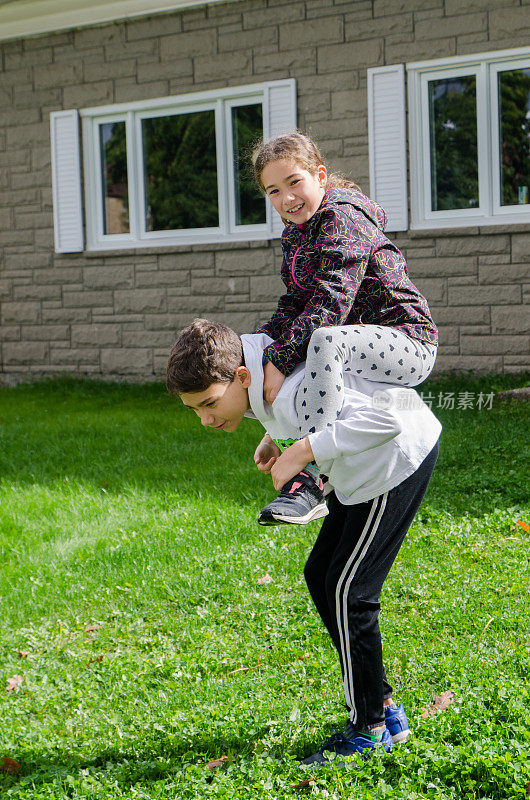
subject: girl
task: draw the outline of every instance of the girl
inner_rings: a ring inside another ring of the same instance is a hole
[[[258,145],[253,154],[254,174],[259,187],[266,193],[285,224],[282,240],[283,260],[280,273],[287,289],[271,319],[258,330],[274,339],[264,352],[264,399],[272,404],[284,380],[300,362],[306,361],[305,376],[297,395],[297,414],[302,422],[301,439],[335,421],[343,404],[343,373],[347,370],[364,379],[410,387],[420,384],[433,369],[437,350],[437,331],[425,299],[408,277],[405,259],[383,232],[387,219],[383,209],[363,194],[355,184],[335,175],[329,175],[314,141],[298,131]],[[286,522],[303,523],[327,514],[315,469],[299,474],[302,461],[295,443],[270,465],[276,489],[282,489],[280,496],[262,511],[259,521],[263,524]],[[262,460],[259,446],[254,457],[258,465]]]

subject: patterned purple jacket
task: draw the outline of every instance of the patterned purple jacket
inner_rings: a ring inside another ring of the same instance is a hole
[[[285,375],[290,374],[297,364],[305,360],[307,348],[312,332],[319,327],[358,323],[386,325],[401,330],[410,336],[437,345],[437,329],[431,317],[427,302],[408,277],[406,263],[402,254],[383,233],[387,218],[382,208],[357,189],[332,188],[327,191],[319,208],[305,226],[287,224],[282,235],[283,260],[280,274],[287,290],[280,298],[277,308],[270,320],[257,330],[276,340],[264,350],[264,358],[269,360]]]

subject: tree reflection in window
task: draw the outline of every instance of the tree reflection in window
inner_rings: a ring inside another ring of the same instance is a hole
[[[501,205],[519,205],[529,203],[530,177],[530,69],[499,71],[498,78],[499,115],[500,141]]]
[[[429,81],[430,143],[431,173],[431,203],[433,211],[471,208],[479,206],[476,92],[476,80],[474,76],[458,77]]]
[[[261,104],[255,104],[244,106],[237,106],[232,108],[234,174],[236,209],[236,225],[262,224],[266,222],[266,209],[264,199],[258,191],[254,180],[251,162],[251,149],[255,142],[263,137],[263,113]]]
[[[125,122],[102,123],[99,127],[101,158],[102,191],[103,197],[103,234],[120,234],[129,232],[129,208],[126,143],[126,129]]]
[[[214,110],[142,119],[145,192],[145,222],[147,231],[176,230],[215,227],[219,226],[215,123]]]

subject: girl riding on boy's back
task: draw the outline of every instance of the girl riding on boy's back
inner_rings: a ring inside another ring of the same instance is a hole
[[[284,380],[300,362],[306,361],[305,377],[297,394],[297,413],[304,423],[300,430],[301,439],[336,421],[343,403],[343,372],[348,371],[362,379],[411,387],[420,384],[433,369],[437,348],[437,330],[424,297],[409,279],[404,256],[383,233],[387,214],[352,182],[328,173],[315,143],[300,132],[293,132],[263,143],[254,150],[253,161],[256,180],[286,224],[282,237],[283,260],[280,274],[287,289],[271,319],[258,330],[274,339],[264,352],[264,399],[272,404]],[[295,442],[277,459],[268,457],[267,436],[256,450],[255,461],[263,471],[272,471],[274,485],[282,493],[261,512],[260,524],[303,523],[327,514],[317,469],[300,471],[303,460]]]

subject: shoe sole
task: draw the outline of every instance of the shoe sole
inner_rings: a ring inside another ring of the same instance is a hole
[[[272,516],[278,523],[291,524],[306,524],[317,519],[325,517],[329,512],[326,504],[324,503],[315,507],[303,517],[294,517],[278,515],[273,514]]]

